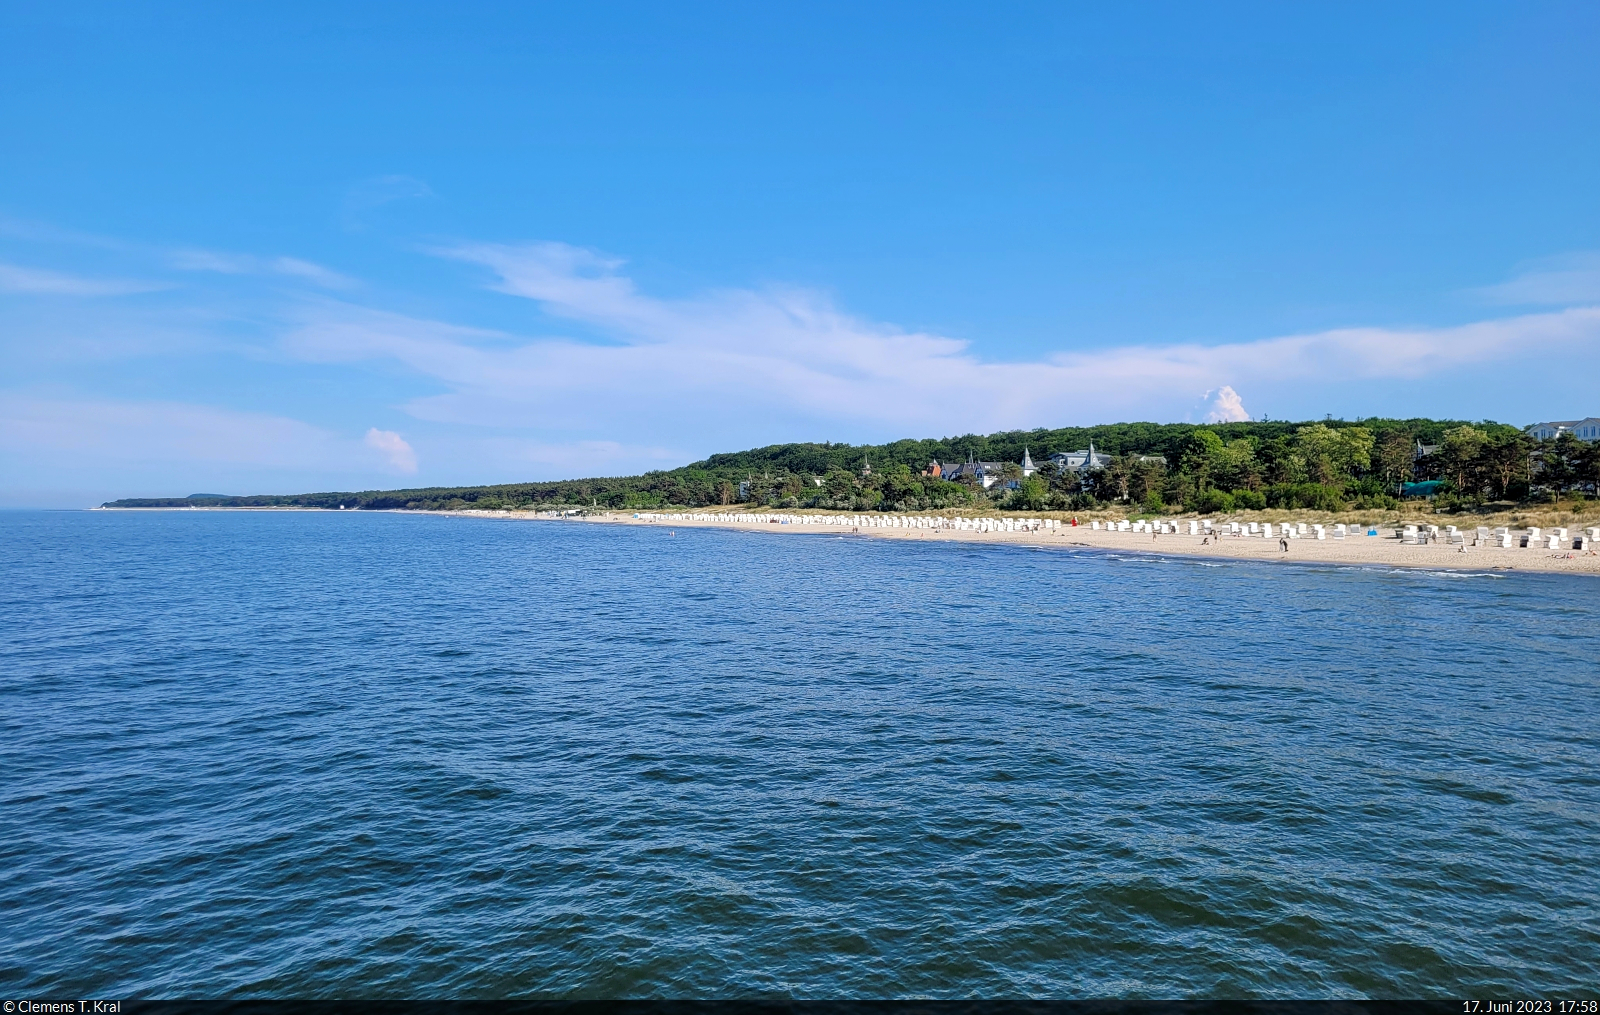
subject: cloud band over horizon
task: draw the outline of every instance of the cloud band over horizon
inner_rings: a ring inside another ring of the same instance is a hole
[[[900,328],[849,313],[819,290],[784,286],[722,288],[673,299],[643,293],[620,259],[558,242],[524,244],[462,243],[435,248],[432,255],[484,271],[483,286],[533,311],[534,331],[453,322],[385,307],[378,296],[350,297],[363,283],[305,260],[185,251],[156,258],[169,269],[290,288],[249,289],[248,339],[211,291],[193,282],[120,283],[8,265],[8,299],[81,299],[99,315],[97,358],[223,357],[266,365],[286,377],[318,377],[333,400],[348,399],[357,418],[325,418],[296,394],[269,411],[230,406],[224,393],[179,388],[155,400],[102,385],[47,383],[43,349],[70,360],[83,318],[39,315],[10,356],[37,360],[0,394],[0,463],[38,488],[90,487],[139,475],[169,475],[178,486],[208,487],[219,474],[258,484],[315,480],[346,486],[410,477],[443,484],[635,472],[687,463],[708,453],[791,440],[846,440],[852,443],[1130,420],[1216,422],[1248,418],[1245,403],[1287,404],[1425,382],[1437,387],[1491,368],[1515,384],[1520,365],[1556,359],[1585,362],[1600,348],[1600,306],[1570,306],[1443,327],[1359,327],[1212,344],[1188,342],[1064,350],[1021,361],[986,360],[969,340]],[[1569,259],[1548,286],[1525,274],[1508,284],[1527,290],[1585,294]],[[119,310],[119,299],[169,300],[164,309]],[[157,344],[140,337],[158,325],[165,337]],[[376,400],[363,393],[381,380],[385,394]]]

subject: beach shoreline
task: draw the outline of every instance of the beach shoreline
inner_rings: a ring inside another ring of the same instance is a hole
[[[1434,570],[1560,573],[1600,576],[1600,555],[1583,551],[1409,544],[1384,536],[1348,536],[1343,539],[1289,538],[1286,553],[1277,538],[1189,535],[1092,529],[1086,525],[1018,532],[985,532],[966,529],[937,529],[773,523],[769,521],[667,519],[614,511],[571,519],[596,524],[620,524],[670,529],[723,529],[785,535],[848,535],[926,543],[950,542],[1149,553],[1211,559],[1369,566],[1388,566]],[[484,517],[493,512],[471,512]],[[440,512],[461,515],[469,512]],[[775,513],[765,517],[786,517]]]
[[[1285,552],[1277,538],[1218,535],[1209,536],[1092,529],[1088,524],[1032,531],[983,531],[965,529],[785,523],[781,520],[820,515],[806,512],[765,512],[759,521],[737,519],[738,512],[691,512],[700,518],[672,518],[650,512],[594,511],[561,516],[554,512],[494,510],[424,510],[388,509],[377,513],[519,521],[554,521],[667,529],[712,529],[786,535],[852,536],[926,543],[941,542],[1150,553],[1208,559],[1365,566],[1387,566],[1437,571],[1558,573],[1600,576],[1600,554],[1579,550],[1407,544],[1389,536],[1348,536],[1343,539],[1290,538]],[[158,508],[101,508],[93,510],[132,511],[311,512],[341,514],[324,508],[282,507],[166,507]],[[838,513],[820,517],[862,517]]]

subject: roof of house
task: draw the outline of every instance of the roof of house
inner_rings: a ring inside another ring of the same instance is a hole
[[[1588,420],[1567,420],[1565,421],[1551,421],[1535,423],[1528,426],[1524,430],[1531,430],[1548,427],[1553,427],[1561,429],[1569,429]]]
[[[1086,467],[1094,468],[1109,465],[1112,459],[1109,455],[1089,449],[1082,449],[1072,452],[1055,452],[1050,457],[1051,461],[1071,469],[1077,470]]]
[[[965,472],[998,472],[1004,468],[1004,463],[992,462],[968,462],[955,465],[941,465],[942,470],[946,473],[953,474]]]

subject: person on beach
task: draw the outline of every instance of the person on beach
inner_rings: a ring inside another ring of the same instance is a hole
[[[1280,547],[1282,552],[1287,553],[1288,549],[1288,540],[1285,538],[1280,538]]]

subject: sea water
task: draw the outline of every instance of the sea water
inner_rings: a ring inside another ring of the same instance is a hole
[[[197,512],[0,513],[0,992],[8,996],[465,997],[535,996],[1551,996],[1600,982],[1600,583],[1580,577],[1225,562],[920,541],[384,514]]]

